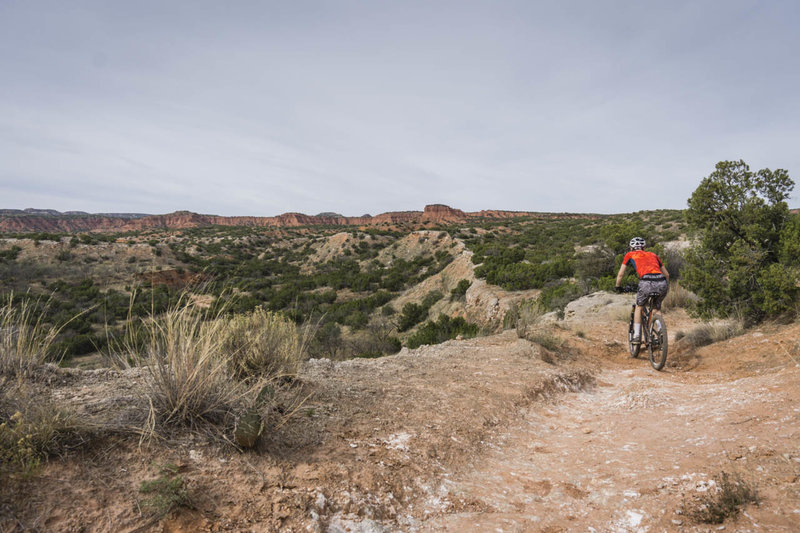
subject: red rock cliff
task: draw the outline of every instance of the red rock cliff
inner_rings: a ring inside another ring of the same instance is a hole
[[[500,219],[535,216],[549,218],[574,217],[592,217],[592,215],[551,214],[510,211],[484,211],[466,213],[442,204],[425,205],[424,211],[387,212],[375,216],[349,217],[333,215],[313,216],[300,213],[286,213],[272,217],[229,217],[199,214],[187,211],[178,211],[170,214],[146,216],[134,219],[119,218],[97,215],[48,215],[32,214],[0,215],[0,232],[85,232],[89,231],[106,232],[139,231],[149,229],[183,229],[214,225],[256,227],[290,227],[324,225],[347,226],[370,226],[383,224],[424,223],[458,223],[479,219]]]

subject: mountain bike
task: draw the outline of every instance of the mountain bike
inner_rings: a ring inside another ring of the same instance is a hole
[[[632,307],[628,329],[629,350],[632,357],[637,358],[642,346],[648,347],[649,359],[653,368],[658,371],[662,370],[666,362],[668,350],[668,341],[666,323],[655,307],[655,303],[660,295],[656,292],[648,296],[642,309],[641,326],[641,338],[640,343],[634,343],[634,325],[635,301]],[[639,287],[624,287],[624,292],[635,292]]]

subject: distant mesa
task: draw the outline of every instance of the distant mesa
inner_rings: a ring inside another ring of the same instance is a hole
[[[55,210],[45,209],[26,208],[24,211],[26,214],[43,215],[60,215],[61,213]]]
[[[5,216],[25,216],[29,215],[38,216],[52,216],[56,217],[61,216],[78,217],[101,216],[99,217],[132,219],[141,218],[152,215],[143,213],[96,213],[94,214],[83,211],[68,211],[62,212],[50,209],[45,209],[27,208],[23,210],[17,209],[0,209],[0,217]]]
[[[526,216],[548,217],[563,216],[592,218],[592,215],[558,215],[528,212],[484,210],[470,213],[441,204],[431,204],[425,206],[423,211],[409,211],[389,212],[372,216],[368,214],[358,217],[348,217],[332,212],[324,212],[314,215],[290,212],[271,217],[237,216],[228,217],[215,215],[200,214],[183,210],[167,214],[153,215],[134,213],[105,213],[93,214],[77,211],[62,212],[46,209],[0,209],[0,232],[67,232],[114,232],[137,231],[149,229],[184,229],[211,226],[264,227],[290,227],[324,225],[345,226],[373,226],[407,224],[420,226],[443,223],[452,224],[481,219],[502,219]]]
[[[425,206],[422,217],[424,221],[439,222],[453,222],[468,219],[467,214],[460,210],[441,204],[433,204]]]

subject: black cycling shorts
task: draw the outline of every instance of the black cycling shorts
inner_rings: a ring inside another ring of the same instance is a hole
[[[646,302],[650,294],[656,293],[660,295],[655,302],[655,309],[660,310],[661,304],[666,296],[669,288],[668,282],[666,279],[657,281],[641,279],[639,283],[636,299],[636,305],[643,306]]]

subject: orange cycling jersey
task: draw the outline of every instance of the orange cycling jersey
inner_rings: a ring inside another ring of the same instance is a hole
[[[634,250],[627,253],[623,259],[623,263],[629,266],[633,266],[640,278],[649,275],[658,274],[656,275],[663,276],[661,271],[662,263],[659,257],[654,253],[641,250]]]

